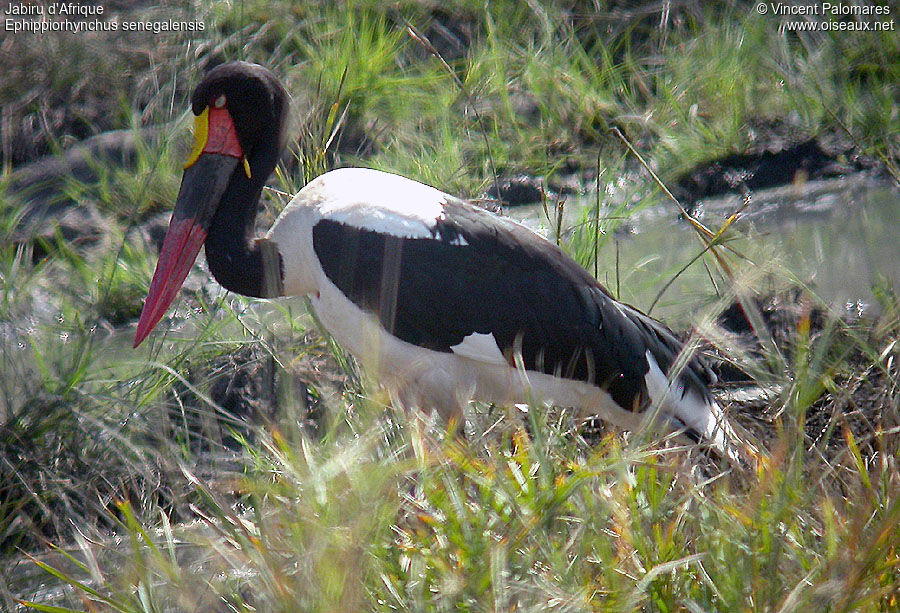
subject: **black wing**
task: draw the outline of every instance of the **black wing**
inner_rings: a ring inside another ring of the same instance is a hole
[[[355,304],[377,315],[384,328],[408,343],[446,353],[471,333],[492,334],[510,365],[516,352],[521,352],[525,368],[594,384],[606,389],[622,408],[637,409],[645,400],[646,351],[650,351],[664,373],[668,370],[682,345],[663,324],[613,299],[599,283],[556,246],[516,223],[454,199],[445,204],[445,216],[434,224],[431,238],[403,238],[322,218],[313,228],[313,246],[328,278]],[[694,358],[681,376],[687,384],[705,395],[709,375]]]

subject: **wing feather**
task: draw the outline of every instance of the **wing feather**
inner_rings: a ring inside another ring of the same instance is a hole
[[[526,368],[593,383],[606,389],[617,403],[630,410],[647,401],[645,376],[649,369],[648,352],[665,373],[669,370],[682,345],[664,325],[637,310],[614,300],[605,289],[558,247],[520,225],[448,196],[428,237],[401,237],[368,227],[355,226],[342,219],[322,218],[313,228],[314,249],[327,276],[355,305],[378,315],[383,327],[403,341],[437,351],[450,352],[474,334],[491,335],[511,366],[514,351],[520,349]],[[687,386],[706,396],[707,373],[695,357],[681,375]]]

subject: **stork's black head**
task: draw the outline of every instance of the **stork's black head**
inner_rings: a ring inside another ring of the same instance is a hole
[[[260,173],[265,173],[264,180],[274,167],[283,145],[289,105],[289,95],[275,73],[260,65],[241,61],[236,61],[219,65],[207,73],[195,90],[191,98],[192,110],[195,116],[200,116],[207,110],[225,108],[233,123],[243,155],[250,163],[254,172],[259,165]],[[272,164],[268,170],[263,166],[263,162]]]
[[[245,62],[229,62],[210,71],[196,88],[191,100],[192,110],[195,116],[194,148],[186,164],[181,186],[148,296],[138,324],[135,346],[139,344],[159,321],[175,297],[207,237],[239,239],[233,242],[247,252],[247,244],[241,244],[242,233],[251,230],[262,188],[277,163],[285,138],[289,101],[287,92],[275,75],[262,66]],[[225,253],[217,265],[229,267],[240,254]]]

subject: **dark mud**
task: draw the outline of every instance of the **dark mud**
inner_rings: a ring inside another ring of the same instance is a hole
[[[877,166],[874,161],[858,153],[853,146],[834,135],[821,138],[808,138],[797,142],[792,140],[795,136],[788,125],[772,124],[765,127],[747,152],[733,154],[701,163],[676,179],[669,188],[682,203],[693,204],[700,200],[735,193],[741,195],[755,191],[813,180],[832,178],[872,169]]]
[[[814,303],[799,289],[789,289],[770,295],[748,299],[742,304],[735,302],[721,314],[719,324],[736,339],[754,359],[763,364],[767,350],[760,338],[770,338],[789,367],[788,385],[777,389],[755,379],[733,364],[718,359],[714,365],[721,379],[720,388],[732,418],[753,434],[766,450],[772,453],[785,445],[785,434],[797,429],[803,432],[808,451],[830,463],[847,460],[848,436],[852,437],[867,462],[883,456],[888,446],[900,440],[895,431],[900,425],[900,367],[892,356],[899,330],[896,314],[889,313],[874,320],[849,311],[838,317]],[[803,411],[798,414],[791,414],[785,406],[795,406]],[[750,320],[763,323],[764,330],[756,330]],[[784,380],[783,373],[772,373],[772,380]],[[748,317],[747,309],[754,310],[754,317]]]

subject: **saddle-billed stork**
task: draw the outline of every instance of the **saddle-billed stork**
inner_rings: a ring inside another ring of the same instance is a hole
[[[172,303],[203,244],[211,273],[223,287],[243,295],[264,298],[307,295],[323,326],[406,408],[436,409],[444,419],[463,421],[463,407],[472,399],[501,403],[541,401],[579,408],[630,430],[640,426],[650,407],[666,424],[735,458],[732,430],[707,387],[715,377],[693,356],[672,380],[667,379],[682,345],[665,325],[618,300],[561,249],[525,227],[428,186],[400,176],[363,168],[343,168],[321,175],[297,193],[264,238],[252,238],[262,188],[279,160],[285,140],[289,96],[277,77],[264,66],[234,61],[210,70],[192,95],[195,147],[185,167],[180,191],[136,332],[135,348],[144,340]]]

